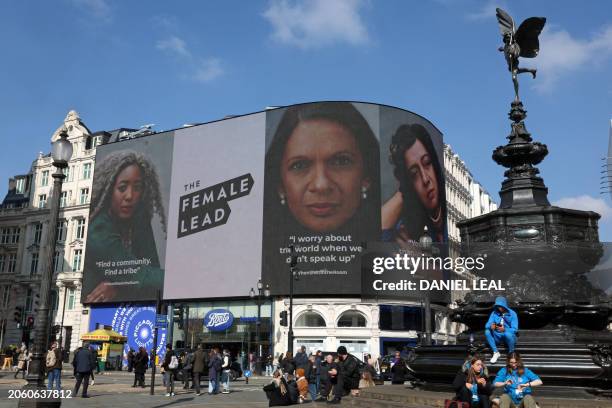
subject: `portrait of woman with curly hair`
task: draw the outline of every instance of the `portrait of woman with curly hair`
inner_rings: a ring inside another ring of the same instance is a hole
[[[393,167],[393,173],[398,184],[399,188],[382,207],[382,240],[403,243],[410,241],[418,241],[425,231],[429,234],[434,242],[445,242],[446,220],[446,202],[443,170],[439,160],[430,135],[423,125],[417,124],[402,124],[393,134],[389,148],[389,159]]]
[[[104,302],[120,300],[129,292],[133,300],[135,290],[147,293],[147,288],[161,287],[163,280],[163,270],[159,259],[151,222],[154,216],[157,215],[164,233],[166,232],[166,219],[158,174],[150,159],[141,153],[129,150],[121,150],[109,154],[103,160],[96,163],[90,214],[87,248],[84,273],[88,275],[84,283],[85,302]]]

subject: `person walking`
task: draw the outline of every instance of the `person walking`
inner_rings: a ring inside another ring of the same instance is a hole
[[[136,356],[136,354],[132,348],[131,347],[129,351],[127,354],[127,362],[128,372],[132,372],[134,367],[134,360]]]
[[[166,352],[163,364],[162,365],[163,374],[166,379],[166,396],[175,396],[174,389],[174,382],[179,365],[179,361],[177,355],[172,349],[172,346],[169,342],[166,346]]]
[[[209,369],[209,386],[208,393],[212,395],[218,393],[219,381],[220,372],[222,368],[222,363],[217,351],[218,349],[214,348],[210,353],[209,361],[208,365]]]
[[[222,377],[223,389],[222,394],[229,394],[230,392],[229,387],[230,389],[231,366],[231,355],[228,349],[223,350],[222,371]]]
[[[56,386],[56,390],[61,391],[61,374],[62,362],[61,353],[59,349],[56,341],[51,343],[51,347],[48,351],[45,357],[45,362],[46,370],[48,374],[48,381],[47,390],[52,390],[55,381]]]
[[[196,395],[201,395],[200,377],[203,374],[206,363],[206,357],[205,353],[201,344],[197,346],[197,350],[193,354],[193,370],[192,368],[193,376],[193,384],[195,388]]]
[[[96,374],[99,374],[99,370],[98,353],[96,349],[92,344],[89,348],[91,353],[91,363],[92,367],[91,376],[91,385],[93,386],[95,383],[95,377],[93,371],[96,370]]]
[[[5,355],[3,363],[2,370],[8,369],[9,370],[12,368],[13,350],[11,346],[5,348]]]
[[[80,347],[75,354],[73,361],[73,365],[76,379],[75,386],[73,393],[74,398],[78,395],[79,387],[83,384],[82,398],[87,398],[89,397],[87,392],[89,384],[89,379],[93,369],[92,363],[93,359],[92,354],[87,343]]]
[[[24,380],[27,373],[27,371],[29,358],[30,358],[28,350],[24,343],[22,343],[22,346],[18,357],[17,370],[15,373],[14,378],[17,378],[18,372],[22,372],[22,377]]]
[[[134,354],[133,360],[134,360],[133,364],[134,376],[134,383],[132,387],[140,386],[141,388],[145,388],[145,375],[148,365],[149,361],[149,357],[147,352],[145,348],[141,346],[138,353]]]
[[[193,374],[193,361],[194,357],[193,350],[186,350],[182,359],[183,383],[183,389],[187,390],[190,389],[190,382],[192,378]]]

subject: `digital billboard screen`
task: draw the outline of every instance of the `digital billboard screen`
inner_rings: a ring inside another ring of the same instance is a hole
[[[442,135],[429,121],[408,111],[376,104],[344,102],[317,102],[280,108],[97,147],[83,286],[83,303],[99,303],[153,300],[160,289],[165,299],[183,299],[246,296],[260,277],[276,296],[288,293],[291,249],[296,253],[300,278],[295,283],[295,294],[361,294],[361,256],[369,242],[417,242],[426,229],[434,242],[446,241],[446,201],[444,184]]]

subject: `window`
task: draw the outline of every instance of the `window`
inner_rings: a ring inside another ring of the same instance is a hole
[[[43,227],[42,223],[38,223],[34,225],[34,232],[33,243],[36,244],[40,244],[42,236],[42,231]]]
[[[0,241],[2,244],[6,244],[9,243],[10,237],[10,233],[11,229],[9,228],[2,228],[1,240]]]
[[[48,186],[49,180],[49,172],[50,171],[46,170],[42,172],[41,179],[41,186]]]
[[[26,293],[25,306],[25,312],[29,312],[32,311],[33,296],[33,292],[31,288],[29,288]]]
[[[67,205],[68,197],[68,191],[62,191],[60,198],[60,207],[64,207]]]
[[[73,263],[72,270],[75,271],[79,271],[81,267],[82,250],[80,249],[76,249],[75,251],[74,249]]]
[[[88,201],[89,192],[89,188],[84,188],[80,190],[80,204],[86,204]]]
[[[84,239],[85,235],[85,219],[81,218],[76,221],[76,239]]]
[[[24,178],[20,178],[16,180],[16,194],[23,194],[25,190],[25,180]]]
[[[60,220],[57,222],[56,229],[56,240],[59,241],[64,241],[66,237],[66,220]]]
[[[63,271],[63,261],[64,263],[63,255],[63,251],[55,251],[53,260],[54,266],[54,273],[61,272]]]
[[[296,327],[326,327],[325,321],[322,316],[317,313],[313,312],[308,312],[301,314],[298,318],[296,322]]]
[[[71,181],[69,180],[70,174],[70,168],[68,167],[66,167],[61,170],[61,172],[66,176],[65,181]]]
[[[340,317],[338,321],[338,327],[366,327],[366,318],[360,313],[356,311],[348,311],[343,313]]]
[[[83,166],[83,171],[82,178],[85,179],[90,179],[91,175],[91,163],[85,163]]]
[[[14,253],[8,255],[7,273],[14,273],[16,269],[16,267],[17,255]]]
[[[10,298],[10,286],[8,285],[4,285],[6,286],[2,286],[1,302],[3,302],[1,304],[3,308],[7,308],[9,304]]]
[[[70,310],[74,309],[75,303],[75,289],[73,288],[68,288],[67,291],[68,300],[67,305],[67,309]]]
[[[6,255],[2,254],[0,254],[0,273],[4,272],[6,260]]]
[[[39,255],[36,251],[35,253],[32,253],[31,261],[30,274],[31,276],[36,274],[38,270],[38,263]]]
[[[38,208],[44,208],[46,205],[47,199],[47,195],[45,194],[40,194],[38,197]]]

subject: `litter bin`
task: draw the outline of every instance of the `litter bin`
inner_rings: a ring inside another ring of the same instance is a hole
[[[105,369],[105,361],[103,361],[99,359],[98,362],[98,366],[99,372],[103,372]]]

